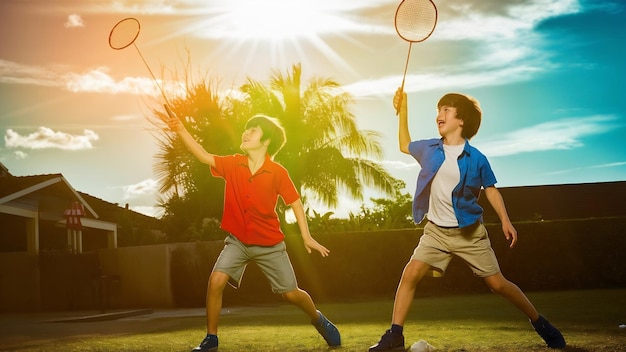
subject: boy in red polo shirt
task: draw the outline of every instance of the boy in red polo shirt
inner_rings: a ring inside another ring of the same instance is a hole
[[[264,115],[256,115],[249,119],[242,135],[241,149],[245,154],[220,156],[209,153],[198,143],[184,127],[178,118],[166,107],[169,115],[168,126],[176,132],[192,154],[200,161],[210,166],[212,174],[225,180],[224,208],[221,227],[230,233],[211,273],[208,284],[206,301],[207,335],[194,351],[218,351],[218,321],[222,305],[223,291],[227,283],[238,287],[248,262],[254,261],[270,281],[273,292],[281,295],[289,302],[297,306],[311,317],[311,322],[326,341],[332,347],[341,345],[340,334],[336,327],[317,309],[309,294],[298,287],[294,271],[287,253],[284,238],[275,209],[279,195],[294,212],[307,252],[317,251],[325,258],[330,251],[313,239],[309,231],[301,199],[286,169],[271,159],[284,145],[286,140],[285,132],[278,120]]]

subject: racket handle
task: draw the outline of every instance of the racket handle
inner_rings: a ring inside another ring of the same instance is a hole
[[[412,42],[409,42],[409,47],[407,55],[402,82],[400,89],[401,92],[403,92],[408,68],[411,51],[412,46]],[[396,110],[396,115],[400,115],[399,114],[403,99],[403,95],[401,93]]]

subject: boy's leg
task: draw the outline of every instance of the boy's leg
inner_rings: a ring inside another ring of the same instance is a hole
[[[334,347],[341,345],[341,336],[336,326],[330,321],[318,310],[317,310],[313,301],[308,293],[300,288],[296,288],[296,289],[282,294],[283,297],[289,302],[297,306],[310,316],[312,325],[313,325],[325,340],[329,346]]]
[[[539,318],[539,314],[536,309],[519,287],[504,277],[500,272],[496,274],[484,278],[485,282],[492,292],[501,296],[508,300],[510,302],[529,318],[532,323]]]
[[[538,313],[536,309],[519,287],[507,279],[500,273],[485,278],[485,282],[493,292],[504,297],[526,315],[536,331],[544,340],[550,348],[564,348],[566,344],[565,340],[559,330]]]
[[[218,339],[217,334],[218,322],[222,304],[222,297],[225,286],[229,279],[228,275],[224,273],[216,271],[212,271],[207,285],[206,306],[207,333],[202,342],[191,351],[194,352],[216,352],[218,349]]]
[[[311,318],[311,322],[326,341],[329,346],[339,346],[341,343],[340,334],[336,327],[318,311],[312,299],[308,293],[298,287],[296,277],[287,252],[285,243],[283,242],[275,246],[262,248],[255,248],[253,259],[270,282],[273,292],[282,295],[285,300],[295,305],[301,309]]]
[[[218,340],[217,335],[219,318],[222,306],[223,291],[227,283],[231,282],[236,288],[244,272],[248,261],[248,255],[244,246],[237,240],[233,237],[229,236],[225,240],[225,246],[217,260],[212,271],[207,284],[206,306],[207,333],[200,345],[193,349],[194,352],[216,352],[218,348]]]
[[[207,289],[206,302],[207,334],[217,335],[219,318],[222,307],[223,292],[230,277],[226,274],[218,271],[213,271],[210,276]]]
[[[404,342],[404,337],[402,331],[410,308],[414,299],[416,286],[426,273],[430,270],[431,266],[419,260],[410,260],[404,268],[396,293],[394,304],[391,329],[387,330],[378,343],[369,348],[369,352],[400,351],[405,351]]]
[[[319,317],[319,315],[315,305],[312,299],[308,293],[300,288],[296,288],[296,289],[282,294],[283,298],[290,303],[295,305],[305,312],[312,320],[317,320]]]
[[[418,260],[411,260],[405,267],[403,271],[399,285],[396,292],[393,311],[392,324],[403,326],[406,320],[410,308],[414,299],[416,287],[419,282],[430,269],[430,265]]]

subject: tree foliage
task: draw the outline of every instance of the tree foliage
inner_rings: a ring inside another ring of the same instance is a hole
[[[363,187],[371,187],[386,195],[397,196],[397,181],[376,160],[382,159],[382,148],[379,142],[380,135],[377,131],[359,130],[354,116],[349,109],[354,100],[336,81],[326,78],[314,78],[303,88],[301,81],[302,73],[300,65],[295,65],[286,74],[274,72],[267,83],[248,78],[244,84],[233,93],[221,96],[218,87],[203,80],[198,83],[188,83],[185,96],[170,101],[170,107],[183,120],[183,124],[206,150],[217,155],[227,155],[239,152],[240,134],[248,118],[258,113],[269,115],[280,120],[287,134],[287,141],[283,149],[276,155],[275,160],[287,168],[294,183],[302,195],[316,200],[329,207],[335,207],[342,192],[355,199],[362,199]],[[223,238],[224,234],[215,226],[215,220],[222,216],[224,181],[211,176],[209,167],[199,162],[185,147],[177,135],[164,128],[158,132],[159,151],[155,170],[163,197],[161,204],[165,209],[164,219],[168,227],[168,237],[173,241],[205,240]],[[165,113],[160,106],[154,109],[155,122],[159,124]]]

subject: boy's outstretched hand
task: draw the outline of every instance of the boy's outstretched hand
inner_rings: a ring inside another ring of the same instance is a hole
[[[311,254],[312,250],[316,250],[320,253],[322,257],[326,257],[329,255],[330,251],[325,247],[316,241],[316,240],[309,236],[310,237],[304,238],[304,245],[308,253]]]

